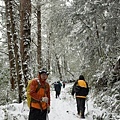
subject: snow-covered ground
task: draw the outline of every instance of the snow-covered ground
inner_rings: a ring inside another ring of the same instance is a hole
[[[55,91],[51,89],[51,111],[48,116],[49,116],[49,120],[80,120],[80,118],[78,118],[77,113],[76,106],[76,102],[75,98],[72,97],[70,93],[70,88],[72,87],[73,83],[71,84],[66,84],[66,87],[64,88],[62,88],[60,98],[55,99]],[[29,109],[26,104],[26,102],[19,104],[16,103],[8,105],[2,106],[0,106],[0,120],[28,120]],[[85,114],[87,115],[85,120],[95,120],[97,119],[93,119],[95,115],[96,116],[100,115],[105,111],[101,111],[97,108],[96,110],[93,106],[93,99],[90,94],[88,100],[86,103],[86,107]]]

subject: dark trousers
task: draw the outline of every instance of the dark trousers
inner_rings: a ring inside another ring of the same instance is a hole
[[[85,107],[85,98],[80,98],[76,97],[77,109],[78,114],[82,115],[80,116],[83,117],[84,117]]]
[[[60,93],[60,91],[56,91],[56,98],[59,97]]]
[[[46,120],[47,110],[47,109],[41,111],[41,110],[34,108],[30,108],[29,116],[28,120]]]

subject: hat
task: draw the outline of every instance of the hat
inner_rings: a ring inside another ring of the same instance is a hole
[[[79,80],[85,80],[84,76],[82,75],[80,75],[79,78]]]
[[[42,68],[39,72],[39,74],[46,73],[48,76],[49,74],[49,73],[46,68]]]

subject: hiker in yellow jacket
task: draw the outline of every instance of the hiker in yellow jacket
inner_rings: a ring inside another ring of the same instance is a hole
[[[85,104],[86,96],[88,95],[89,89],[87,82],[85,80],[83,75],[80,75],[78,80],[74,83],[72,90],[72,93],[71,93],[74,97],[74,93],[76,97],[77,109],[78,115],[82,116],[81,117],[81,118],[85,118],[84,114],[85,110]]]

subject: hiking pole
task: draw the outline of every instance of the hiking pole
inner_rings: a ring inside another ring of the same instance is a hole
[[[46,119],[47,120],[49,120],[48,112],[48,108],[47,107]],[[48,107],[48,103],[47,101],[47,105]]]
[[[47,109],[46,120],[49,120],[48,111]]]
[[[87,114],[88,112],[88,100],[87,102]]]
[[[86,104],[87,112],[86,114],[88,114],[88,97],[86,100]]]

